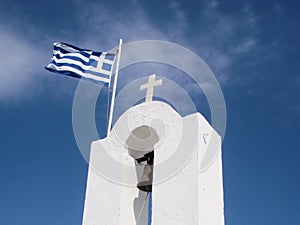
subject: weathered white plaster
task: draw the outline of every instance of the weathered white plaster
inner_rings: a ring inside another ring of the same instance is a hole
[[[154,148],[155,153],[154,164],[152,215],[152,225],[223,225],[223,191],[221,157],[221,139],[200,113],[193,114],[183,118],[167,104],[157,101],[140,104],[126,111],[117,121],[109,137],[92,143],[83,221],[83,225],[147,225],[148,218],[147,213],[147,202],[138,222],[136,221],[141,207],[146,196],[144,192],[137,190],[136,185],[142,174],[143,166],[136,163],[134,159],[141,156]],[[141,135],[137,138],[132,132],[138,128]]]

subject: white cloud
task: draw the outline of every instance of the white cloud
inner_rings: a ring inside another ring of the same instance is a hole
[[[210,66],[213,66],[215,72],[223,71],[229,68],[233,61],[232,56],[221,49],[215,48],[219,41],[223,41],[231,35],[236,32],[237,24],[240,20],[235,20],[236,18],[229,18],[208,9],[212,7],[217,8],[218,2],[214,1],[209,2],[208,8],[203,10],[203,20],[211,24],[210,29],[203,30],[203,32],[199,32],[198,40],[193,40],[185,34],[187,29],[196,29],[195,23],[189,23],[186,17],[186,13],[178,1],[173,1],[169,4],[172,14],[172,20],[168,21],[164,21],[164,27],[156,26],[147,15],[142,7],[137,2],[129,3],[130,7],[123,11],[114,11],[117,9],[109,9],[104,6],[91,5],[82,16],[82,21],[91,25],[89,29],[96,34],[86,38],[84,45],[99,48],[100,44],[107,46],[114,47],[117,45],[117,41],[121,36],[128,42],[140,40],[147,40],[151,39],[172,41],[172,40],[187,46],[193,50],[201,49],[201,52],[195,51],[206,59]],[[246,45],[241,47],[245,52]],[[223,75],[222,82],[226,80]],[[201,10],[198,15],[202,15]]]
[[[240,63],[241,57],[259,50],[259,43],[257,35],[258,35],[256,23],[257,23],[257,17],[249,6],[244,7],[232,14],[226,14],[221,12],[215,7],[212,11],[211,2],[208,2],[207,6],[199,15],[199,20],[209,25],[203,28],[199,26],[199,35],[198,40],[193,40],[193,43],[197,43],[193,47],[199,55],[205,59],[205,60],[215,73],[219,81],[222,85],[226,85],[229,81],[232,85],[232,80],[236,80],[236,82],[244,82],[240,79],[237,80],[232,78],[237,74],[233,74],[231,69],[233,65]]]
[[[34,92],[37,88],[36,84],[38,79],[34,74],[41,69],[38,68],[41,57],[41,53],[39,49],[35,44],[28,42],[15,34],[8,29],[0,25],[0,69],[1,67],[0,76],[0,101],[10,101],[23,96],[27,96]]]
[[[282,7],[279,3],[275,3],[274,7],[273,5],[273,10],[277,16],[281,16],[282,12]]]
[[[127,42],[148,39],[160,39],[165,40],[167,39],[166,35],[149,20],[145,17],[144,10],[136,3],[127,3],[131,6],[124,9],[109,8],[102,5],[92,4],[88,7],[81,13],[82,23],[87,27],[89,36],[86,36],[84,41],[86,45],[97,48],[101,46],[107,46],[110,48],[117,46],[119,38],[123,38]]]
[[[27,40],[17,32],[12,31],[11,29],[0,24],[0,69],[0,102],[5,103],[19,102],[21,100],[31,101],[37,96],[44,92],[45,93],[51,89],[51,93],[50,97],[56,100],[59,99],[64,95],[73,95],[74,93],[77,81],[71,78],[66,80],[62,82],[63,77],[52,73],[45,70],[44,68],[50,61],[52,50],[52,43],[54,38],[48,37],[47,40],[41,38],[40,42]]]
[[[256,42],[256,41],[253,37],[249,37],[249,38],[243,41],[239,44],[238,45],[233,47],[230,49],[231,53],[236,54],[241,54],[250,52],[255,46]]]
[[[209,1],[206,8],[199,10],[199,21],[189,21],[187,17],[187,13],[179,2],[174,1],[169,4],[173,19],[169,21],[164,21],[163,27],[154,23],[141,5],[135,1],[127,2],[127,8],[118,8],[106,7],[105,4],[89,3],[83,8],[81,12],[78,26],[81,31],[79,36],[74,35],[74,44],[87,48],[98,50],[108,50],[117,46],[119,38],[123,38],[128,42],[153,39],[159,40],[174,41],[190,48],[204,59],[224,84],[230,79],[230,68],[239,58],[240,54],[246,54],[254,50],[258,44],[255,36],[250,32],[242,35],[243,28],[255,27],[256,19],[255,15],[248,6],[242,9],[236,15],[227,15],[223,14],[218,11],[218,1]],[[45,85],[42,80],[40,73],[48,73],[42,69],[48,61],[45,61],[50,57],[52,49],[46,49],[52,45],[53,40],[58,41],[57,38],[62,38],[60,33],[58,37],[50,37],[42,38],[40,43],[35,43],[20,37],[17,33],[4,28],[0,25],[1,30],[0,37],[0,57],[1,63],[0,102],[12,98],[18,98],[27,95],[32,95]],[[66,90],[70,90],[65,84],[60,84],[62,79],[57,78],[55,83],[64,94]],[[187,35],[187,30],[194,30],[198,36],[191,37]],[[200,21],[207,23],[208,27],[197,27]],[[43,51],[38,47],[47,42],[49,42]],[[77,83],[73,81],[71,89],[70,94],[74,92],[74,86]],[[73,36],[68,33],[68,37]]]
[[[212,0],[208,2],[208,7],[214,9],[218,7],[219,3],[219,2],[215,0]]]
[[[257,21],[255,14],[253,12],[249,6],[245,6],[247,7],[244,7],[243,11],[245,16],[245,22],[244,20],[245,25],[255,26]]]
[[[168,21],[168,26],[167,28],[168,38],[174,39],[172,38],[182,39],[186,38],[184,35],[185,32],[189,25],[189,23],[186,17],[186,13],[182,8],[181,4],[177,1],[174,1],[170,3],[170,7],[172,11],[172,20]]]

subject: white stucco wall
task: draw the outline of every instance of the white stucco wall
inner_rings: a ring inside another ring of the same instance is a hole
[[[156,101],[147,103],[143,103],[128,110],[118,119],[109,137],[92,143],[83,221],[83,225],[135,225],[147,225],[147,203],[140,216],[140,220],[136,221],[142,204],[145,198],[145,193],[138,190],[136,185],[142,173],[143,165],[137,165],[134,159],[150,149],[141,149],[152,141],[150,135],[157,135],[159,140],[155,142],[154,149],[155,153],[152,204],[152,225],[159,225],[201,225],[224,225],[223,212],[223,194],[221,152],[221,140],[218,134],[214,131],[206,120],[198,113],[183,118],[167,104]],[[151,128],[149,137],[144,137],[142,144],[138,141],[128,141],[132,135],[132,131],[141,126],[147,126]]]

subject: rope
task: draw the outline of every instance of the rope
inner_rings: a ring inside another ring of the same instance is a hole
[[[149,193],[148,191],[145,199],[139,212],[137,217],[136,224],[137,225],[138,225],[139,220],[142,212],[145,206],[145,204],[149,194]]]

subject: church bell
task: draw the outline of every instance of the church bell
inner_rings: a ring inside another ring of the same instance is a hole
[[[145,192],[152,192],[152,188],[153,174],[153,165],[146,164],[144,167],[143,175],[141,179],[140,180],[137,185],[138,189],[139,189]]]
[[[144,161],[147,161],[147,164],[144,166],[143,175],[137,185],[138,189],[145,192],[152,192],[153,173],[153,167],[154,155],[154,151],[151,152],[147,153],[146,153],[142,158],[136,159],[138,163],[140,163]]]

